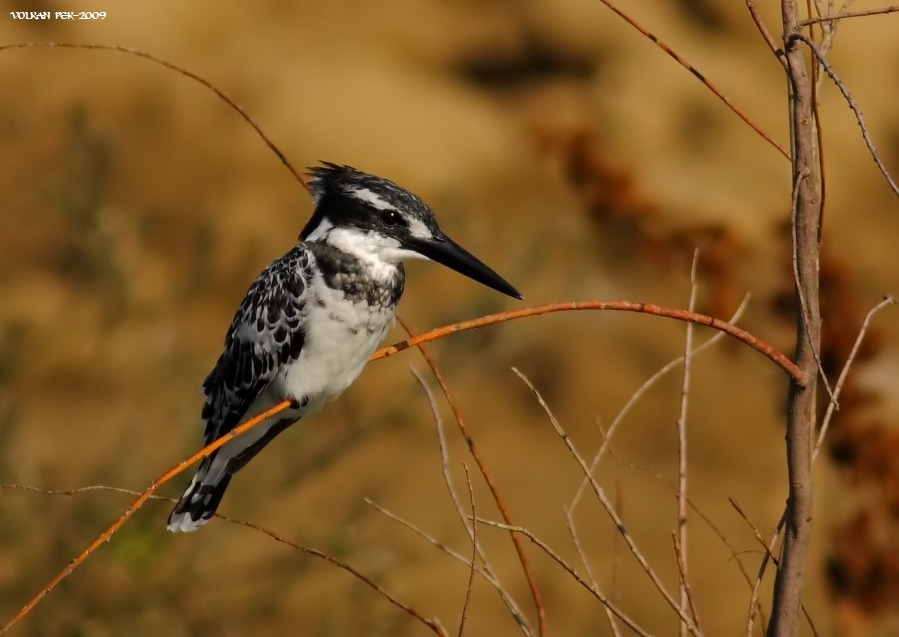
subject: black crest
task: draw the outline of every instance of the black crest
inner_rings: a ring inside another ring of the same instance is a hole
[[[390,180],[365,173],[351,166],[322,162],[322,166],[308,168],[309,187],[315,203],[315,212],[300,234],[299,239],[304,240],[326,219],[336,226],[369,228],[374,216],[392,211],[418,219],[428,226],[436,225],[433,219],[433,214],[425,203],[418,197]]]

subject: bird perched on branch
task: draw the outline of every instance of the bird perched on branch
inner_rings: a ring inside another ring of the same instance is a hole
[[[391,325],[404,285],[403,259],[431,259],[502,293],[520,299],[517,289],[440,231],[431,209],[418,197],[394,183],[349,167],[327,163],[309,170],[309,187],[316,207],[293,249],[266,267],[249,288],[227,332],[223,352],[203,384],[205,402],[202,411],[207,445],[248,419],[287,399],[292,406],[223,445],[202,461],[189,486],[169,516],[167,529],[174,532],[192,532],[212,518],[233,475],[287,427],[337,397],[355,380]]]

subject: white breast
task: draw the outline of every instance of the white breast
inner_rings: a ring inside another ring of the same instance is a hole
[[[295,399],[309,398],[310,403],[323,403],[337,397],[356,379],[388,330],[395,314],[393,307],[372,311],[368,306],[348,301],[342,292],[328,287],[319,279],[310,286],[310,298],[307,307],[305,342],[299,359],[283,370],[276,381],[285,395]]]

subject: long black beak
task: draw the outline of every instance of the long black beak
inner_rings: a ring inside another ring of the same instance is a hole
[[[447,236],[441,233],[432,238],[424,239],[416,238],[404,241],[408,247],[425,257],[452,269],[482,284],[502,293],[517,299],[522,299],[521,295],[517,290],[490,268]]]

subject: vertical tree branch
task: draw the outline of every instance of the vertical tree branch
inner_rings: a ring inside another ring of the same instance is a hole
[[[692,362],[693,340],[693,324],[688,324],[686,329],[685,348],[680,411],[677,422],[678,440],[677,527],[675,538],[675,545],[678,549],[677,553],[679,570],[681,574],[680,589],[680,608],[684,614],[695,608],[689,595],[688,572],[687,480],[688,476],[687,451],[687,419]],[[695,311],[698,286],[697,281],[697,271],[699,251],[697,247],[694,252],[691,270],[691,291],[689,301],[689,311]],[[686,637],[688,632],[685,623],[681,622],[679,636]],[[698,622],[697,616],[694,612],[693,618]]]
[[[819,349],[821,326],[818,279],[818,247],[820,223],[819,174],[816,160],[813,91],[802,48],[797,47],[793,34],[800,31],[798,0],[782,0],[784,55],[787,63],[792,155],[794,261],[796,280],[796,337],[795,362],[805,373],[807,382],[804,387],[792,380],[789,386],[786,442],[789,484],[785,530],[780,563],[775,582],[772,607],[772,616],[768,631],[770,637],[791,637],[797,633],[801,614],[801,597],[812,519],[811,455],[815,418],[815,393],[818,375],[816,353]]]

